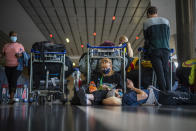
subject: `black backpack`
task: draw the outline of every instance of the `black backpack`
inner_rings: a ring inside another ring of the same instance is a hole
[[[158,102],[161,104],[166,105],[184,105],[191,104],[191,94],[190,94],[186,92],[181,92],[177,91],[175,92],[170,92],[164,93],[160,92],[159,94],[159,98]]]

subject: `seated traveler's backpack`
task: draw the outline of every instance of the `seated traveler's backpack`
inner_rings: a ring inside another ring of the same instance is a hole
[[[158,102],[163,105],[182,105],[191,104],[191,95],[189,93],[185,92],[181,92],[175,91],[177,92],[172,92],[164,93],[160,92],[159,94],[159,98]]]

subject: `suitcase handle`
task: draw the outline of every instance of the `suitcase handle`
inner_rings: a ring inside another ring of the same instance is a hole
[[[31,52],[34,53],[38,53],[51,54],[66,54],[66,50],[63,51],[65,52],[43,52],[37,51],[33,49],[31,49]]]
[[[87,47],[88,48],[100,48],[101,49],[102,48],[107,49],[120,48],[125,48],[126,46],[126,44],[124,44],[121,46],[91,46],[88,42]]]

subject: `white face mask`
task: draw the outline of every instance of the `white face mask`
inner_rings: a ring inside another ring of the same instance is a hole
[[[13,43],[15,43],[17,40],[17,36],[11,36],[10,38]]]

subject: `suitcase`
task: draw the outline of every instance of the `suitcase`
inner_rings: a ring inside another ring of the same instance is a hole
[[[32,49],[36,50],[34,51],[47,52],[64,52],[65,48],[65,45],[61,44],[58,44],[47,41],[40,41],[42,42],[37,42],[33,44]]]

